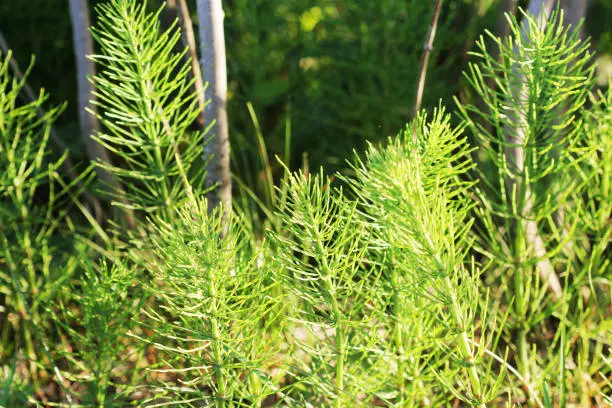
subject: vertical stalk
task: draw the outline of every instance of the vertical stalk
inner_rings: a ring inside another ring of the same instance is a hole
[[[538,227],[536,221],[530,219],[533,205],[533,196],[527,178],[525,167],[526,154],[525,147],[526,131],[529,127],[528,119],[525,112],[518,111],[514,113],[516,126],[510,129],[506,129],[507,146],[511,146],[506,151],[507,160],[511,172],[517,177],[517,181],[508,179],[509,190],[512,195],[513,205],[517,210],[519,218],[515,227],[517,231],[523,229],[525,243],[532,247],[535,255],[538,259],[537,268],[543,281],[547,283],[552,295],[553,299],[558,300],[562,295],[562,288],[551,261],[546,257],[547,253],[544,242],[538,233]],[[554,5],[554,0],[531,1],[527,14],[537,18],[544,25]],[[513,69],[515,75],[519,76],[516,88],[512,90],[517,101],[522,101],[526,107],[526,101],[529,90],[525,78],[521,77],[517,65]],[[529,24],[526,20],[522,22],[521,34],[526,37],[529,30]],[[519,52],[515,48],[515,53]]]
[[[93,86],[89,81],[88,77],[93,77],[95,74],[95,66],[93,61],[87,57],[93,53],[93,40],[88,30],[90,24],[87,0],[70,0],[70,10],[72,22],[74,47],[77,70],[78,100],[78,116],[82,134],[86,139],[86,146],[88,154],[92,160],[99,158],[107,162],[110,160],[105,149],[90,136],[99,129],[99,124],[96,116],[88,114],[87,108],[95,112],[95,106],[94,102],[96,98],[93,90]],[[98,168],[99,175],[106,180],[111,176],[103,170]]]
[[[403,402],[405,391],[405,380],[404,373],[405,369],[404,360],[403,331],[401,317],[402,319],[402,303],[399,294],[399,278],[397,269],[393,268],[391,276],[391,282],[393,289],[393,315],[395,323],[394,327],[393,340],[395,344],[395,350],[397,362],[397,373],[396,378],[397,384],[400,394],[400,403]]]
[[[220,341],[221,333],[218,320],[219,309],[218,305],[219,297],[216,282],[215,269],[210,267],[207,274],[209,294],[211,301],[209,314],[212,334],[212,341],[213,357],[212,366],[215,380],[217,387],[217,392],[215,396],[215,406],[218,408],[224,408],[228,405],[226,403],[228,388],[226,382],[230,377],[225,377],[223,366],[224,359],[223,348]],[[193,266],[194,271],[198,270],[197,266],[194,261]]]
[[[475,355],[474,351],[471,346],[469,338],[467,334],[456,294],[453,284],[447,275],[444,279],[447,291],[450,295],[451,303],[451,313],[457,326],[461,328],[461,332],[459,337],[460,343],[460,350],[463,354],[463,358],[469,363],[468,376],[472,391],[475,396],[480,399],[482,395],[481,385],[478,372],[474,365]],[[487,408],[484,403],[479,406],[482,408]],[[437,261],[439,265],[443,265],[438,259]]]
[[[217,408],[223,408],[226,406],[227,390],[225,381],[226,381],[223,371],[223,356],[222,347],[220,343],[220,333],[219,324],[217,320],[218,311],[217,300],[218,302],[218,297],[213,268],[208,268],[208,273],[209,291],[211,299],[211,313],[210,311],[213,342],[213,353],[214,357],[213,366],[213,370],[217,386],[217,394],[215,397],[215,404]]]
[[[526,296],[529,296],[525,292],[525,285],[526,273],[524,264],[526,252],[526,242],[523,225],[520,222],[516,227],[516,232],[514,249],[516,260],[514,274],[514,312],[518,327],[517,330],[517,344],[519,355],[518,369],[526,382],[530,381],[529,372],[527,362],[529,357],[528,352],[527,327],[525,322],[526,314],[526,304],[528,300]]]
[[[14,189],[14,194],[11,194],[11,199],[18,209],[21,217],[21,223],[24,227],[23,231],[16,231],[16,238],[20,245],[24,251],[25,257],[21,262],[27,274],[25,278],[28,286],[30,294],[34,295],[41,288],[37,284],[37,272],[34,266],[33,257],[36,249],[32,247],[32,242],[30,234],[31,223],[30,222],[30,215],[23,189],[24,175],[18,170],[16,175],[13,171]],[[31,376],[35,379],[39,378],[36,369],[36,361],[38,361],[36,348],[30,332],[24,328],[24,335],[27,352],[30,359]],[[35,313],[37,311],[32,309],[27,302],[27,298],[25,295],[20,298],[22,303],[19,308],[19,312],[28,317],[36,331]],[[13,284],[17,292],[22,293],[18,281],[15,278]],[[15,265],[11,270],[12,277],[15,272]]]
[[[336,362],[336,386],[340,394],[344,389],[344,370],[345,348],[345,343],[343,326],[340,321],[336,328],[336,346],[338,350],[338,358]],[[332,302],[334,313],[338,317],[339,310],[337,300],[333,297]],[[342,403],[340,398],[337,398],[334,404],[336,408],[342,408]]]
[[[140,89],[143,96],[142,102],[148,118],[154,118],[154,106],[151,104],[156,102],[155,97],[149,93],[153,88],[150,82],[144,79],[143,62],[140,51],[132,39],[129,44],[133,55],[137,57],[138,59],[135,65],[138,74]],[[148,135],[152,135],[154,140],[154,154],[155,164],[165,177],[166,173],[162,153],[159,141],[159,137],[155,129],[150,126],[149,121],[146,131]],[[161,181],[161,191],[163,202],[165,206],[165,210],[171,221],[174,217],[173,211],[170,210],[171,200],[166,179],[164,176]],[[130,17],[124,8],[124,19],[130,22]],[[166,132],[170,130],[167,123],[164,123]],[[160,106],[158,110],[163,110]],[[133,38],[135,36],[129,35]]]
[[[106,397],[106,387],[108,383],[108,375],[104,373],[105,374],[100,374],[100,371],[96,376],[96,385],[95,383],[96,391],[96,402],[99,407],[105,407]]]
[[[432,19],[424,46],[424,49],[421,60],[416,92],[415,99],[415,103],[413,111],[413,117],[416,117],[421,107],[422,100],[424,89],[429,56],[432,50],[439,17],[442,0],[436,0],[436,2]],[[416,130],[413,134],[413,140],[416,141]]]
[[[331,302],[333,316],[335,321],[336,333],[335,338],[337,351],[336,362],[336,374],[335,383],[339,396],[344,390],[344,371],[345,349],[344,326],[342,320],[342,312],[339,306],[332,283],[332,269],[328,262],[322,238],[318,229],[313,227],[313,232],[315,236],[316,247],[322,266],[323,278],[327,294],[330,298]],[[308,208],[308,212],[311,216],[310,225],[316,226],[317,222],[312,215],[312,204],[310,200],[306,200]],[[342,408],[342,402],[340,398],[336,398],[334,405],[335,408]]]
[[[223,211],[225,218],[231,208],[231,176],[230,172],[228,126],[226,103],[227,97],[227,79],[225,45],[223,23],[224,14],[221,0],[197,0],[197,11],[199,19],[199,29],[203,76],[208,85],[205,92],[206,99],[210,101],[204,112],[204,118],[206,122],[212,124],[212,137],[205,146],[205,152],[209,160],[207,171],[207,187],[215,187],[208,196],[210,205],[209,211],[213,210],[219,205],[223,205]]]
[[[527,328],[522,323],[518,330],[517,335],[517,340],[519,351],[520,360],[518,366],[520,372],[524,379],[526,383],[530,383],[530,375],[527,362],[529,358],[529,345],[527,337]]]
[[[171,220],[173,217],[173,212],[170,208],[172,202],[169,190],[166,181],[165,176],[161,181],[162,194],[164,205],[164,209],[168,214]],[[155,135],[156,141],[155,139],[154,156],[156,165],[160,170],[161,174],[166,174],[165,166],[162,155],[161,148],[159,144],[156,136]],[[154,133],[156,131],[149,127],[148,132]]]
[[[335,385],[339,395],[344,391],[344,362],[346,353],[345,348],[344,328],[341,316],[342,316],[340,308],[332,287],[331,276],[331,270],[325,257],[321,255],[324,270],[326,274],[324,278],[325,287],[331,299],[332,312],[335,320],[336,331],[335,338],[337,351],[336,364],[336,372]],[[324,249],[317,230],[315,234],[317,237],[317,248],[320,254],[324,254]],[[340,398],[336,398],[334,405],[335,408],[342,408],[342,402]]]
[[[533,200],[532,193],[529,183],[525,147],[526,133],[530,127],[528,114],[518,109],[513,114],[516,125],[512,128],[505,129],[506,139],[506,158],[510,172],[515,178],[509,177],[507,181],[513,213],[518,214],[514,220],[515,239],[514,252],[515,265],[514,276],[515,316],[518,321],[517,338],[519,353],[521,373],[527,382],[529,381],[528,358],[528,351],[527,328],[524,321],[526,316],[528,300],[525,293],[525,283],[528,278],[525,263],[528,252],[528,246],[532,248],[535,255],[538,259],[537,268],[543,280],[552,292],[553,300],[562,297],[562,289],[551,262],[546,256],[546,249],[543,241],[538,233],[537,221],[531,219],[533,210]],[[527,14],[538,19],[541,24],[545,24],[553,6],[554,0],[535,0],[530,2]],[[512,68],[513,72],[517,79],[515,88],[511,90],[516,101],[521,101],[523,106],[527,106],[529,88],[516,63]],[[529,32],[529,22],[524,20],[520,31],[522,36],[526,38]],[[517,44],[513,53],[518,54]]]

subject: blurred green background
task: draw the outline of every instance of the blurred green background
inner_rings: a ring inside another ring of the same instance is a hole
[[[328,171],[341,169],[353,150],[360,150],[366,141],[379,141],[395,134],[411,117],[420,59],[435,1],[411,0],[224,0],[229,95],[228,111],[235,173],[256,190],[262,167],[257,151],[253,119],[247,108],[247,101],[252,103],[266,143],[272,168],[278,169],[274,154],[283,155],[288,128],[291,136],[291,167],[303,166],[306,152],[310,168],[325,165]],[[76,94],[76,76],[68,0],[0,0],[0,29],[23,69],[27,66],[32,55],[36,55],[36,65],[29,82],[34,89],[44,88],[51,94],[51,103],[69,102],[67,108],[58,123],[58,131],[77,161],[85,157],[85,148],[78,134]],[[502,21],[503,0],[445,0],[443,6],[428,71],[423,105],[426,109],[441,102],[451,106],[453,94],[464,100],[470,96],[462,92],[461,71],[465,68],[475,41],[487,28],[497,32]],[[595,0],[590,2],[585,27],[599,56],[601,85],[607,84],[612,58],[612,0]],[[95,1],[90,1],[92,23],[96,22]],[[190,0],[189,6],[196,26],[195,0]],[[158,1],[148,0],[153,8]]]

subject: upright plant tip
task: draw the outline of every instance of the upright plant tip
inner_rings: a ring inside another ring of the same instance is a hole
[[[161,9],[154,13],[148,13],[145,5],[123,0],[113,0],[99,6],[99,26],[91,30],[100,47],[100,53],[92,58],[102,67],[93,80],[96,90],[96,105],[105,130],[95,135],[96,140],[113,152],[125,163],[125,168],[102,162],[96,164],[110,172],[124,183],[126,201],[117,200],[116,205],[148,213],[163,213],[172,218],[173,209],[184,201],[190,201],[193,205],[198,196],[205,193],[204,186],[205,172],[195,168],[194,164],[200,165],[205,137],[205,131],[192,131],[192,124],[197,120],[199,101],[197,93],[193,92],[189,77],[191,70],[190,62],[184,59],[184,54],[175,54],[174,50],[182,35],[175,24],[165,32],[161,32],[158,18]]]

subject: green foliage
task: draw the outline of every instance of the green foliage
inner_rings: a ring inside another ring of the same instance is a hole
[[[155,346],[170,356],[170,368],[164,366],[163,371],[180,373],[184,387],[178,389],[170,384],[162,389],[166,393],[153,398],[158,402],[170,397],[173,402],[180,401],[183,406],[197,406],[202,402],[220,407],[257,406],[268,396],[275,393],[278,388],[272,381],[271,375],[266,369],[277,351],[269,327],[274,324],[277,299],[270,295],[273,289],[269,277],[271,271],[260,264],[260,253],[249,248],[249,243],[239,218],[223,219],[219,208],[209,214],[206,200],[199,200],[197,208],[187,205],[178,209],[176,222],[170,223],[161,217],[155,220],[155,258],[148,264],[156,284],[151,289],[156,300],[153,307],[147,309],[144,325],[156,332]]]
[[[477,271],[464,265],[470,245],[469,233],[471,224],[467,214],[473,205],[467,195],[472,184],[463,180],[462,175],[472,167],[469,148],[457,129],[451,129],[449,116],[437,109],[431,123],[423,113],[384,149],[370,148],[366,154],[366,164],[360,162],[353,188],[363,203],[373,228],[376,247],[380,248],[384,287],[390,312],[385,330],[393,335],[389,352],[396,368],[392,384],[399,390],[398,406],[431,402],[432,395],[439,394],[440,389],[417,389],[416,385],[436,378],[454,394],[475,405],[488,403],[495,394],[482,390],[481,356],[476,348],[475,333],[479,331],[481,352],[486,346],[486,305],[481,303],[482,290]],[[441,359],[450,359],[453,363],[443,367],[432,362]]]
[[[345,159],[350,158],[354,149],[361,150],[367,141],[380,142],[397,132],[411,116],[420,60],[433,10],[432,4],[418,0],[398,2],[393,0],[367,1],[262,0],[258,1],[238,0],[224,4],[227,15],[225,20],[228,61],[230,132],[232,147],[241,163],[233,165],[239,177],[255,191],[261,167],[257,167],[255,137],[251,129],[251,118],[244,106],[250,101],[254,106],[271,156],[282,153],[285,146],[285,119],[289,114],[292,135],[291,160],[285,163],[291,168],[300,168],[305,153],[315,169],[322,165],[329,171],[346,168]],[[425,94],[425,106],[435,106],[441,98],[448,101],[457,89],[464,61],[456,50],[472,47],[467,29],[483,18],[474,14],[470,2],[462,0],[444,1],[428,74],[428,90]],[[273,159],[270,164],[275,175],[284,171]]]
[[[203,170],[192,168],[192,164],[202,156],[204,132],[188,132],[187,130],[197,117],[197,96],[187,80],[190,65],[182,60],[182,55],[173,55],[174,46],[180,39],[180,32],[174,26],[164,33],[160,33],[159,11],[154,16],[148,13],[145,4],[138,5],[126,0],[99,5],[100,23],[92,32],[100,47],[100,54],[92,57],[102,68],[93,80],[98,98],[97,103],[101,121],[106,130],[96,135],[95,139],[122,159],[124,166],[114,165],[100,161],[95,164],[115,175],[123,184],[126,193],[115,191],[116,205],[149,213],[173,214],[173,207],[180,204],[182,199],[193,198],[192,189],[202,190]]]
[[[568,332],[579,334],[577,351],[568,350],[569,358],[575,355],[570,361],[575,360],[582,371],[587,371],[591,377],[610,379],[609,341],[610,333],[610,320],[609,311],[605,308],[612,303],[612,294],[608,284],[611,274],[610,261],[611,257],[610,248],[612,233],[610,222],[612,215],[612,197],[609,184],[612,180],[611,156],[612,130],[612,92],[608,89],[606,94],[592,95],[593,106],[582,113],[585,124],[585,136],[582,143],[594,153],[586,157],[569,177],[574,177],[584,182],[584,187],[574,192],[566,213],[569,222],[577,225],[573,238],[573,243],[565,246],[562,254],[567,270],[575,272],[568,278],[571,296],[567,313]],[[576,392],[580,397],[581,404],[585,404],[588,399],[588,392],[571,370],[568,374],[568,392]],[[608,385],[601,388],[609,395],[612,390]]]
[[[610,143],[609,117],[601,113],[601,104],[591,113],[584,108],[593,84],[593,66],[588,43],[580,41],[576,32],[564,25],[561,13],[556,12],[545,22],[525,14],[522,25],[510,18],[513,36],[505,39],[492,38],[499,50],[499,60],[492,58],[482,38],[478,43],[479,51],[474,53],[477,62],[471,63],[466,78],[472,89],[482,101],[480,105],[459,106],[461,117],[486,154],[486,161],[493,165],[495,172],[477,174],[482,181],[476,193],[481,204],[477,209],[479,250],[492,264],[487,281],[501,288],[495,296],[512,305],[505,340],[516,352],[513,359],[526,383],[534,382],[540,388],[559,374],[558,398],[563,402],[567,396],[566,371],[556,371],[572,360],[596,373],[602,363],[598,357],[592,363],[587,361],[591,340],[599,348],[605,332],[605,323],[594,315],[597,300],[584,298],[584,291],[593,289],[592,278],[610,274],[604,254],[609,243],[609,227],[593,221],[592,217],[609,219],[609,168],[604,157],[605,146]],[[553,317],[562,320],[552,343],[539,352],[536,344],[542,332],[548,331]],[[579,333],[583,349],[579,354],[568,346],[565,333]],[[591,244],[591,225],[599,225],[595,234],[599,244]],[[552,347],[559,348],[559,359],[547,357]],[[571,383],[578,387],[579,381],[575,377]],[[560,289],[555,290],[555,279]]]
[[[66,261],[68,249],[58,250],[59,235],[58,226],[67,209],[59,207],[66,198],[67,190],[54,184],[62,159],[54,162],[47,161],[50,128],[63,107],[54,107],[43,113],[42,108],[47,98],[43,91],[35,102],[23,104],[19,102],[19,96],[27,78],[29,69],[21,79],[12,78],[8,71],[11,54],[4,56],[0,64],[0,296],[2,307],[0,311],[0,360],[4,360],[24,350],[31,374],[36,376],[35,362],[45,360],[40,326],[48,327],[48,323],[41,313],[41,309],[60,294],[62,285],[71,274],[71,270],[61,271],[56,267]]]
[[[292,334],[297,347],[307,355],[308,359],[286,362],[298,370],[297,381],[314,395],[307,402],[315,406],[328,405],[339,407],[354,404],[358,395],[368,387],[364,383],[372,374],[363,360],[367,358],[370,350],[378,340],[375,332],[377,312],[380,308],[376,293],[377,269],[362,266],[368,245],[364,231],[365,225],[359,218],[356,203],[349,201],[332,189],[322,174],[312,177],[300,173],[288,176],[288,197],[279,210],[278,216],[281,222],[281,233],[275,234],[275,244],[280,261],[279,279],[300,302],[300,308],[296,315]]]
[[[20,318],[2,327],[0,404],[36,403],[28,380],[40,389],[46,382],[34,378],[39,366],[53,368],[56,383],[69,386],[49,404],[103,406],[164,405],[232,407],[294,406],[478,406],[524,404],[544,406],[602,403],[610,392],[610,192],[611,94],[590,95],[593,71],[587,48],[555,13],[546,24],[526,16],[522,27],[511,17],[512,37],[492,40],[501,50],[494,59],[482,40],[465,77],[480,105],[459,105],[460,127],[441,106],[430,115],[422,112],[386,145],[372,144],[337,185],[322,172],[291,172],[287,167],[277,190],[257,112],[249,105],[250,120],[256,132],[265,196],[250,196],[268,220],[260,226],[246,198],[241,210],[210,209],[204,197],[202,151],[205,132],[191,133],[197,102],[187,79],[188,68],[172,50],[180,37],[175,28],[161,33],[157,15],[129,0],[112,0],[99,8],[101,20],[94,32],[101,50],[94,58],[102,68],[94,78],[103,130],[94,137],[114,153],[116,164],[97,162],[123,184],[112,192],[118,205],[137,214],[136,229],[109,234],[88,215],[76,192],[56,175],[59,164],[45,158],[50,127],[59,110],[41,111],[44,98],[23,106],[16,102],[23,81],[9,78],[6,59],[0,69],[0,282],[3,312]],[[305,45],[348,38],[366,52],[347,57],[330,51],[318,63],[335,67],[327,73],[332,83],[341,60],[368,71],[368,52],[384,50],[389,32],[409,33],[389,17],[361,28],[359,39],[339,18],[340,14],[389,16],[399,5],[383,2],[358,9],[295,3],[296,10],[279,7],[278,14],[289,18]],[[272,77],[270,85],[257,93],[262,100],[277,101],[287,89]],[[363,119],[373,133],[378,117],[344,115],[334,112],[347,127]],[[364,89],[373,93],[392,88],[380,72]],[[57,235],[70,231],[71,250],[51,245]],[[68,212],[67,198],[75,202],[92,226]],[[29,375],[23,375],[18,364],[24,347],[31,361]],[[551,276],[558,278],[561,293],[549,293]],[[343,96],[357,85],[348,71]],[[550,263],[553,275],[542,276],[543,262]],[[46,343],[57,337],[58,350],[51,352]],[[370,113],[381,116],[394,115],[381,108]],[[285,141],[292,137],[291,123],[286,123]],[[19,332],[15,344],[6,339]],[[472,135],[479,146],[468,145]]]
[[[583,194],[575,196],[577,208],[572,208],[570,213],[578,215],[581,223],[580,232],[582,236],[576,237],[583,245],[577,245],[576,251],[580,251],[580,246],[587,248],[593,246],[591,250],[582,253],[578,252],[575,254],[585,263],[584,257],[590,255],[595,263],[590,265],[596,276],[603,278],[609,265],[609,249],[606,244],[610,241],[612,232],[609,222],[612,211],[612,137],[612,93],[608,90],[607,94],[599,93],[593,100],[593,107],[583,114],[585,122],[585,144],[593,149],[594,153],[588,156],[576,170],[575,174],[584,179],[585,183]]]
[[[137,316],[144,299],[139,290],[134,287],[134,268],[118,261],[111,266],[105,261],[101,262],[98,269],[85,260],[83,277],[71,284],[72,293],[79,293],[72,301],[77,300],[76,304],[67,303],[54,306],[60,311],[56,317],[57,324],[73,342],[80,346],[72,353],[68,353],[64,356],[71,364],[70,372],[67,376],[71,381],[87,385],[87,389],[80,397],[84,402],[97,406],[116,406],[124,402],[122,384],[116,383],[115,379],[121,376],[130,375],[126,369],[126,363],[138,351],[126,339],[126,333],[133,329],[135,322],[133,318]]]

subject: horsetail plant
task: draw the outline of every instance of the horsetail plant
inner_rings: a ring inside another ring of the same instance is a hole
[[[281,205],[278,215],[283,233],[273,233],[273,241],[282,267],[277,276],[288,292],[298,299],[299,304],[290,338],[299,351],[296,355],[304,357],[288,362],[298,389],[305,386],[308,391],[303,403],[313,406],[327,405],[337,407],[364,404],[371,400],[371,380],[375,377],[373,371],[368,371],[368,358],[379,339],[376,329],[376,310],[380,305],[377,292],[378,268],[371,266],[365,256],[368,246],[365,227],[357,208],[357,203],[344,197],[341,191],[334,189],[321,173],[313,176],[301,172],[287,176],[287,198]]]
[[[42,109],[48,97],[42,90],[36,100],[25,103],[20,102],[20,96],[34,61],[21,78],[12,78],[9,67],[11,51],[0,60],[0,298],[2,305],[0,312],[0,360],[12,354],[15,360],[24,350],[29,374],[36,380],[40,377],[36,363],[43,361],[63,388],[63,376],[54,362],[46,335],[50,326],[44,313],[45,307],[58,297],[63,296],[61,288],[75,270],[55,268],[53,264],[66,262],[70,255],[69,248],[61,248],[60,222],[68,210],[60,206],[73,191],[73,184],[60,188],[55,184],[65,155],[55,160],[51,159],[48,144],[52,125],[62,110],[63,106]],[[92,174],[86,170],[75,183]],[[46,201],[46,205],[39,204],[37,200],[42,196]]]
[[[198,96],[187,79],[190,67],[179,54],[173,56],[172,52],[181,35],[174,26],[165,33],[159,33],[158,14],[148,14],[145,5],[123,0],[116,0],[100,6],[101,24],[93,33],[100,45],[101,54],[94,57],[103,67],[94,79],[97,89],[99,111],[108,132],[98,134],[97,139],[124,161],[127,168],[98,163],[126,183],[127,204],[117,204],[148,214],[146,227],[152,253],[145,253],[141,259],[154,279],[150,285],[155,307],[143,309],[147,318],[143,325],[155,333],[154,344],[161,354],[169,356],[168,366],[158,367],[156,372],[175,373],[183,377],[183,387],[161,387],[173,400],[196,405],[204,401],[219,407],[252,406],[277,390],[264,370],[274,352],[273,340],[266,333],[266,327],[274,322],[274,297],[268,295],[271,282],[264,270],[254,267],[259,254],[247,248],[249,242],[237,217],[226,224],[220,216],[221,206],[208,215],[208,202],[199,198],[204,194],[204,170],[195,170],[193,165],[201,156],[205,132],[188,133],[188,129],[198,115]],[[134,337],[147,343],[153,341],[134,333]],[[163,404],[165,399],[155,395],[151,400]],[[225,226],[232,232],[225,237]]]
[[[589,395],[588,384],[582,379],[602,377],[602,373],[610,373],[611,366],[606,359],[606,351],[609,347],[610,331],[608,310],[612,300],[612,293],[605,288],[610,286],[610,243],[612,239],[610,224],[612,213],[612,193],[610,189],[612,177],[612,93],[609,87],[607,93],[591,94],[592,107],[580,113],[584,123],[584,136],[580,148],[591,153],[577,163],[573,171],[564,176],[582,181],[584,187],[573,192],[564,212],[564,217],[570,225],[576,225],[571,234],[572,239],[563,248],[558,257],[563,263],[564,270],[573,272],[564,276],[567,288],[566,312],[556,314],[564,317],[568,332],[573,334],[572,342],[577,345],[575,353],[568,345],[563,352],[567,365],[576,365],[580,370],[565,370],[563,374],[563,388],[559,394],[561,402],[566,401],[568,393],[579,395],[580,405],[589,405]],[[554,233],[559,236],[569,235],[565,227],[561,224]]]
[[[123,161],[123,167],[98,160],[97,165],[114,175],[125,184],[125,201],[114,202],[118,206],[128,209],[138,210],[146,214],[165,214],[168,218],[173,218],[173,209],[183,201],[189,200],[195,208],[195,196],[201,190],[205,171],[193,165],[202,155],[205,131],[188,132],[189,126],[199,117],[198,96],[187,79],[191,68],[181,54],[174,55],[173,50],[181,35],[175,24],[167,32],[160,33],[159,10],[154,14],[146,12],[146,4],[125,0],[115,0],[99,5],[99,26],[93,29],[93,34],[100,47],[100,54],[92,57],[100,66],[98,73],[93,79],[96,90],[96,103],[104,131],[95,135],[96,139]],[[115,190],[114,196],[122,200],[124,196]]]
[[[187,203],[177,209],[175,222],[171,223],[160,217],[155,217],[155,260],[149,262],[149,269],[158,284],[154,286],[155,307],[146,309],[147,320],[142,324],[156,332],[154,345],[164,354],[169,356],[169,366],[159,368],[160,372],[180,374],[183,387],[163,388],[173,403],[181,401],[182,406],[198,406],[203,402],[218,407],[260,406],[265,398],[280,391],[267,370],[277,351],[278,340],[270,336],[269,326],[275,324],[278,298],[268,295],[274,291],[270,286],[276,284],[269,278],[270,270],[262,265],[258,266],[259,252],[250,247],[243,226],[237,215],[226,220],[220,207],[209,213],[207,199],[201,199],[195,209]],[[160,404],[165,398],[153,397]]]
[[[72,382],[84,385],[81,392],[75,395],[79,400],[95,406],[115,406],[127,403],[128,397],[132,391],[131,384],[124,379],[133,380],[141,375],[140,370],[134,370],[130,362],[140,351],[143,347],[135,347],[125,334],[135,327],[140,307],[146,299],[142,294],[142,290],[136,287],[135,271],[137,267],[116,259],[111,266],[104,258],[98,265],[85,257],[80,261],[80,267],[84,269],[82,277],[69,283],[73,293],[79,294],[65,302],[60,300],[54,307],[60,313],[54,313],[54,320],[59,328],[74,342],[80,346],[73,352],[59,353],[69,364],[70,370],[64,375]],[[71,307],[71,302],[78,302],[79,308]]]
[[[522,27],[514,17],[508,16],[513,35],[502,39],[491,36],[498,50],[498,61],[492,57],[482,36],[477,44],[478,50],[472,54],[477,61],[470,64],[465,77],[472,91],[482,100],[482,107],[458,104],[460,115],[470,132],[480,144],[486,157],[478,175],[481,182],[477,194],[482,205],[477,210],[479,249],[493,264],[506,300],[513,308],[509,319],[510,337],[516,337],[516,365],[528,385],[533,383],[532,375],[538,373],[530,333],[567,300],[567,292],[559,287],[550,296],[546,292],[552,274],[556,274],[562,259],[558,255],[568,243],[574,241],[577,219],[564,219],[562,215],[572,204],[572,196],[582,191],[586,183],[585,178],[572,176],[581,161],[589,160],[593,153],[593,146],[586,142],[583,121],[578,112],[584,106],[593,83],[593,67],[588,43],[581,41],[576,30],[564,25],[562,12],[556,11],[547,20],[524,13]],[[498,174],[487,174],[482,170],[488,163],[492,163]],[[549,271],[542,270],[542,260],[550,264]]]
[[[420,113],[410,125],[384,148],[369,147],[364,161],[357,161],[355,180],[350,182],[372,224],[383,272],[384,291],[389,300],[385,322],[389,337],[386,361],[392,360],[396,406],[431,404],[437,393],[434,389],[423,386],[424,381],[438,381],[453,393],[472,405],[483,406],[496,395],[499,383],[487,390],[486,365],[482,362],[483,350],[489,345],[486,297],[479,281],[479,273],[474,266],[467,266],[467,254],[471,246],[469,213],[474,204],[469,197],[471,182],[465,181],[464,175],[474,167],[469,155],[471,150],[460,130],[450,127],[450,117],[440,108],[434,112],[432,120],[428,123],[426,114]],[[446,367],[439,362],[449,358],[450,362]]]
[[[483,406],[515,403],[539,406],[604,403],[610,382],[610,201],[611,93],[588,97],[593,72],[587,47],[555,11],[547,22],[525,14],[522,25],[510,17],[512,37],[494,40],[500,51],[494,59],[481,41],[465,79],[482,104],[458,106],[461,122],[456,128],[442,107],[429,116],[422,112],[385,146],[371,145],[338,186],[322,173],[285,172],[277,195],[268,190],[268,231],[252,227],[256,216],[208,203],[203,152],[206,132],[189,130],[202,109],[189,79],[190,63],[173,51],[181,36],[175,25],[163,33],[156,13],[149,13],[144,2],[112,0],[99,6],[99,26],[92,31],[101,52],[91,58],[101,66],[93,80],[102,127],[94,137],[113,154],[113,160],[96,163],[124,185],[112,191],[118,206],[137,215],[136,232],[108,234],[84,212],[103,244],[88,230],[84,235],[60,202],[70,198],[80,209],[78,194],[56,174],[62,159],[50,160],[46,148],[50,127],[62,108],[54,108],[39,116],[45,94],[33,103],[16,102],[23,81],[9,78],[6,59],[0,65],[0,345],[17,333],[15,347],[0,347],[0,360],[12,358],[12,367],[1,366],[0,407],[14,404],[18,361],[24,348],[34,373],[37,363],[51,366],[61,387],[66,404],[114,405],[248,407]],[[75,240],[60,254],[54,243],[64,222]],[[46,338],[54,330],[74,351],[51,351]],[[560,283],[549,295],[550,275],[541,274],[544,260]],[[467,142],[471,135],[482,147],[484,158]],[[275,183],[271,173],[265,176],[269,187]],[[266,158],[262,135],[259,152]],[[60,292],[64,284],[76,293]]]

